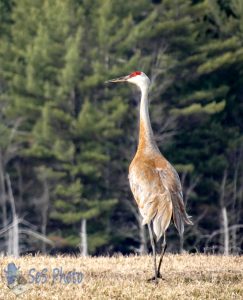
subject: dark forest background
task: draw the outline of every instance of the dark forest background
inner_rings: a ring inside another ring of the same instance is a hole
[[[0,0],[0,248],[1,252],[17,255],[31,251],[39,251],[48,253],[63,252],[79,252],[83,254],[142,253],[149,251],[146,228],[141,225],[141,220],[129,188],[127,176],[129,164],[136,150],[138,135],[138,118],[139,94],[135,87],[126,85],[106,86],[104,81],[139,70],[143,71],[151,78],[150,109],[152,125],[160,150],[179,172],[188,213],[193,216],[194,226],[186,226],[185,234],[180,239],[172,225],[168,232],[168,251],[177,252],[187,251],[194,252],[241,253],[243,244],[243,136],[243,0],[237,0],[164,0],[158,1],[90,0]]]

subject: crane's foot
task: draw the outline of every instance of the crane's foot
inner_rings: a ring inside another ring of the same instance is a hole
[[[148,279],[147,282],[149,283],[153,282],[152,283],[158,284],[158,278],[155,278],[155,276],[153,277]]]
[[[158,283],[158,279],[165,280],[159,272],[157,275],[157,277],[156,279],[154,275],[152,278],[151,278],[146,281],[148,282],[154,282],[156,285]]]

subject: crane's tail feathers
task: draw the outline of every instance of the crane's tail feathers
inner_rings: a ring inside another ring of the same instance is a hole
[[[177,197],[177,201],[173,201],[173,219],[175,226],[176,227],[178,231],[180,236],[184,233],[184,223],[188,224],[189,225],[193,225],[193,223],[190,216],[186,213],[184,205],[182,201],[178,201],[178,199]]]
[[[169,226],[172,215],[172,202],[169,200],[162,201],[158,198],[159,199],[154,199],[154,201],[146,204],[140,211],[142,215],[144,218],[142,223],[143,225],[147,224],[152,221],[153,225],[153,230],[156,236],[157,240],[158,241],[164,233],[168,227]]]
[[[147,224],[148,224],[148,220],[147,219],[143,219],[142,224],[143,226]]]
[[[153,221],[153,229],[156,236],[156,238],[157,242],[158,242],[167,229],[170,223],[171,217],[172,214],[169,212],[165,212],[167,213],[162,216],[158,214],[158,216],[157,214]]]
[[[141,215],[143,216],[143,220],[142,225],[148,224],[155,216],[156,214],[156,208],[157,202],[149,201],[151,202],[147,202],[144,206],[144,207],[140,209]]]
[[[192,220],[192,216],[190,216],[186,214],[187,218],[188,219],[184,219],[184,222],[189,225],[194,225],[193,221]]]

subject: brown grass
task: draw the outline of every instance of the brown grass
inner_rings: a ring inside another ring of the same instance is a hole
[[[194,255],[173,255],[167,254],[164,259],[163,268],[164,280],[160,280],[157,286],[153,283],[149,283],[145,280],[152,276],[152,260],[151,256],[131,256],[127,257],[119,256],[110,258],[106,257],[97,257],[78,258],[67,256],[50,257],[48,256],[27,256],[16,259],[9,257],[5,258],[1,258],[0,299],[16,299],[15,295],[7,286],[4,274],[4,270],[9,262],[14,262],[21,270],[26,279],[28,279],[28,272],[31,268],[35,268],[40,271],[44,268],[48,268],[48,282],[41,285],[33,284],[29,285],[30,289],[18,297],[18,299],[66,299],[100,299],[147,299],[151,300],[160,299],[164,299],[168,300],[173,299],[179,300],[184,299],[206,299],[210,300],[215,299],[219,300],[222,299],[243,299],[243,257],[235,256],[216,256]],[[65,272],[74,270],[83,272],[85,277],[81,284],[68,284],[58,283],[52,284],[51,276],[53,268],[62,267]]]

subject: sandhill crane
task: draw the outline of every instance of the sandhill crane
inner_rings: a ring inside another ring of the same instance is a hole
[[[157,278],[161,278],[160,270],[163,258],[166,248],[166,231],[172,219],[180,235],[184,232],[184,223],[192,225],[192,222],[186,212],[184,204],[181,185],[179,177],[175,169],[165,158],[160,152],[155,141],[149,117],[148,102],[148,96],[150,81],[146,74],[140,71],[136,71],[126,76],[110,80],[107,82],[129,82],[134,84],[141,90],[140,111],[139,140],[136,153],[129,167],[129,180],[131,189],[143,219],[143,223],[148,225],[149,232],[153,254],[154,268],[154,272],[155,276],[151,279],[157,283]],[[158,242],[163,235],[163,239],[159,263],[157,269],[156,260],[156,242],[154,238],[154,233]]]

